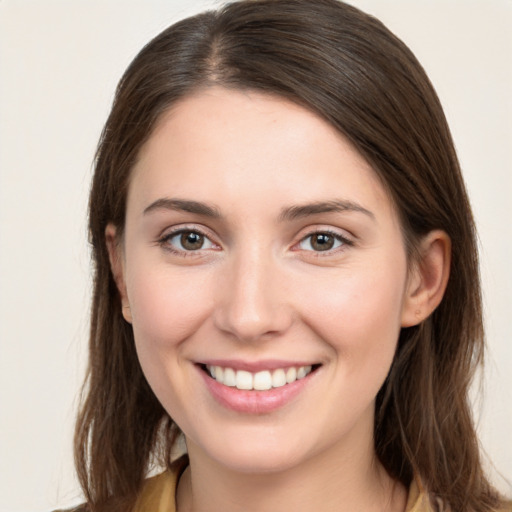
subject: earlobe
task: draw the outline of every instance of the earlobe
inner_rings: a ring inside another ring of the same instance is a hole
[[[132,322],[132,316],[126,290],[125,276],[123,260],[122,250],[117,233],[116,227],[112,224],[108,224],[105,230],[105,240],[108,252],[111,269],[114,279],[120,295],[122,307],[122,313],[125,320],[130,323]]]
[[[427,234],[421,242],[418,251],[418,260],[414,262],[414,266],[410,273],[407,285],[402,312],[402,328],[417,325],[427,318],[439,305],[444,295],[448,281],[450,271],[451,251],[451,240],[445,232],[440,230],[436,230]]]

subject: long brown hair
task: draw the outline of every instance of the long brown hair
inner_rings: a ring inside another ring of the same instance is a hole
[[[76,468],[91,510],[130,510],[152,463],[168,465],[173,444],[179,431],[146,382],[135,352],[132,327],[122,317],[120,299],[110,268],[105,239],[105,225],[113,222],[122,233],[130,174],[140,150],[163,113],[177,101],[196,90],[216,84],[229,88],[262,91],[291,100],[319,114],[354,144],[384,182],[399,213],[410,258],[419,239],[434,228],[444,230],[452,240],[452,269],[444,299],[436,311],[419,326],[402,329],[392,370],[377,397],[375,420],[375,450],[389,474],[407,486],[417,474],[433,497],[440,497],[454,512],[494,510],[501,502],[483,474],[467,391],[476,367],[482,362],[484,346],[478,264],[474,223],[452,140],[438,97],[419,63],[406,46],[373,17],[336,0],[245,0],[180,21],[155,38],[138,54],[120,81],[112,109],[101,137],[90,198],[89,227],[95,269],[88,373],[75,436]]]

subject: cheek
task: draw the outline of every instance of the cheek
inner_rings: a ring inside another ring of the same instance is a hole
[[[187,340],[195,334],[203,322],[210,314],[210,289],[204,276],[200,279],[196,279],[189,273],[171,272],[164,266],[141,265],[132,269],[128,275],[127,290],[130,303],[136,350],[144,374],[153,391],[164,407],[180,425],[187,422],[182,412],[187,410],[186,400],[189,395],[187,382],[189,365],[185,365]]]
[[[139,266],[144,271],[139,271],[135,268],[128,276],[128,296],[132,313],[134,333],[138,344],[150,344],[161,349],[168,348],[179,343],[194,334],[204,320],[210,313],[210,288],[204,278],[190,272],[171,272],[165,268],[146,266]]]
[[[315,330],[331,347],[338,357],[348,362],[347,371],[360,371],[362,367],[387,370],[393,358],[400,329],[403,294],[405,283],[405,272],[394,272],[393,264],[379,268],[374,266],[370,269],[353,269],[332,279],[323,287],[317,283],[308,294],[307,315],[309,324],[315,326]]]
[[[309,295],[309,302],[307,322],[329,347],[331,355],[330,364],[326,369],[330,375],[330,388],[335,394],[335,403],[344,407],[333,407],[331,403],[320,405],[318,415],[327,418],[335,414],[338,421],[332,421],[331,435],[338,436],[340,431],[350,430],[361,417],[366,417],[365,412],[373,411],[374,401],[387,376],[393,360],[400,330],[400,316],[404,281],[391,276],[389,272],[383,272],[375,271],[362,273],[352,272],[350,276],[340,276],[336,285],[332,280],[328,293],[320,293],[316,286],[315,292]]]

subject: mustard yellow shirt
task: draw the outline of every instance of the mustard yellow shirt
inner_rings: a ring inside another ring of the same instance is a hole
[[[141,494],[137,502],[134,512],[176,512],[175,500],[177,484],[179,476],[184,468],[181,464],[175,471],[168,471],[147,480],[144,486]],[[425,492],[416,481],[410,486],[406,510],[406,512],[433,512]]]
[[[175,503],[178,480],[188,463],[187,459],[184,457],[174,463],[172,469],[146,480],[141,493],[136,503],[134,512],[176,512],[176,507]],[[405,512],[434,512],[424,489],[418,481],[414,481],[409,489],[407,502]],[[512,502],[507,502],[504,508],[496,512],[512,512]],[[56,512],[83,512],[83,505],[66,511],[53,511]],[[446,512],[450,511],[442,506],[438,509]]]

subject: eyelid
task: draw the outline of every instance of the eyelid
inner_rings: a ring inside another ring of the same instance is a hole
[[[206,251],[217,250],[222,249],[221,245],[216,240],[217,237],[209,229],[204,226],[196,224],[182,224],[164,229],[155,242],[166,250],[173,253],[184,256],[198,256]],[[300,233],[298,240],[294,242],[291,248],[292,250],[306,252],[315,257],[328,256],[343,250],[354,245],[353,235],[347,235],[345,230],[338,229],[331,226],[322,226],[320,225],[307,228]],[[185,232],[194,232],[199,234],[209,240],[213,247],[204,249],[190,250],[176,248],[169,244],[169,240],[178,235]],[[341,242],[340,246],[322,251],[309,250],[300,248],[300,244],[304,242],[307,238],[319,234],[324,234],[329,235]]]
[[[205,251],[216,250],[220,249],[220,244],[217,243],[214,236],[212,236],[211,231],[200,225],[194,224],[191,225],[186,224],[164,229],[155,242],[169,252],[183,256],[198,256]],[[191,250],[179,249],[172,246],[169,242],[172,238],[187,232],[192,232],[197,233],[207,239],[214,246],[204,249]]]
[[[178,250],[186,252],[197,252],[201,250],[204,250],[213,248],[214,244],[210,239],[210,238],[196,231],[188,230],[183,230],[171,234],[165,237],[166,241],[170,243],[168,244],[175,246],[171,242],[180,240],[181,244],[181,238],[184,234],[188,236],[188,235],[192,234],[197,235],[202,238],[200,239],[207,243],[208,247],[201,246],[203,247],[193,250],[194,249],[179,248]]]
[[[337,228],[329,227],[316,226],[307,229],[307,231],[300,234],[299,240],[292,245],[292,250],[302,251],[316,257],[329,256],[354,245],[354,241],[352,237],[350,237],[336,229]],[[341,242],[340,246],[322,251],[309,250],[300,248],[300,244],[304,242],[307,238],[319,234],[324,234],[329,235]]]

